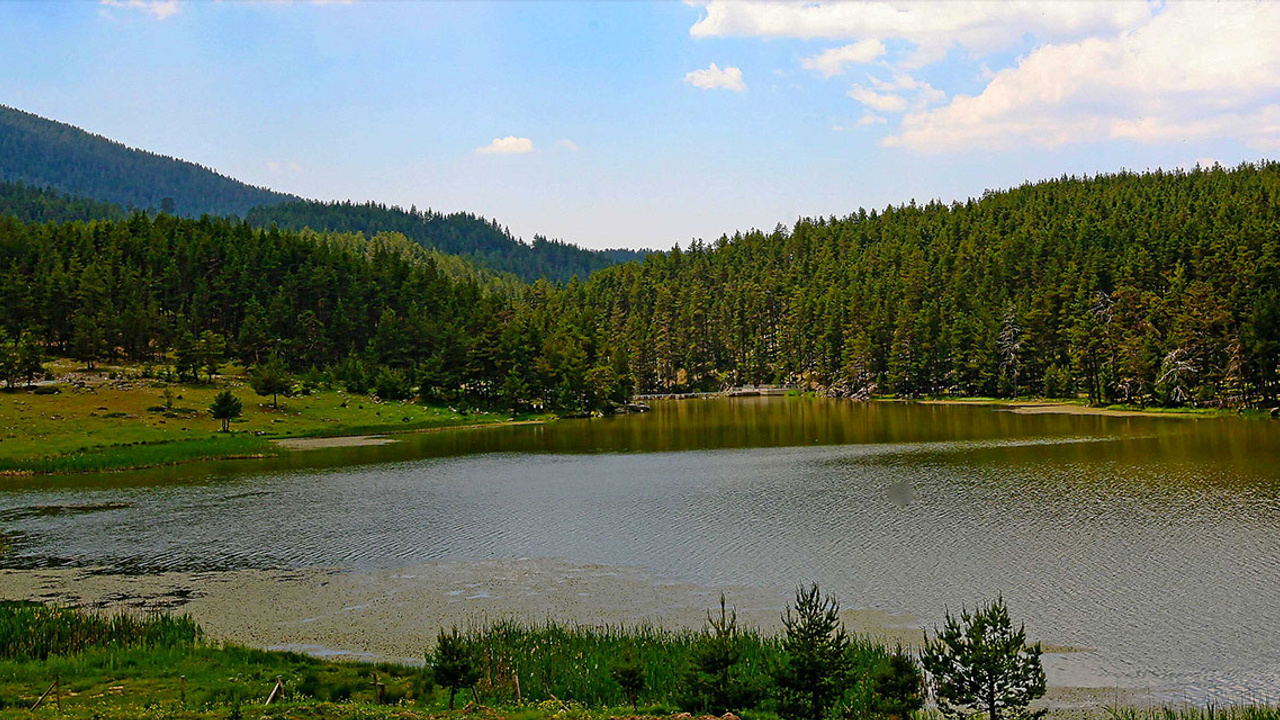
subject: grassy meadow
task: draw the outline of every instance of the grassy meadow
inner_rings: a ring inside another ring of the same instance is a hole
[[[505,413],[461,412],[447,407],[417,404],[410,401],[385,402],[332,389],[317,388],[304,395],[278,398],[278,407],[272,407],[270,398],[256,395],[238,368],[230,367],[212,383],[170,383],[146,376],[144,368],[127,366],[102,366],[90,373],[65,360],[45,365],[57,378],[54,384],[34,390],[0,391],[0,474],[38,474],[87,472],[145,467],[206,459],[273,456],[286,452],[271,441],[282,438],[374,434],[500,422],[510,419]],[[208,410],[214,395],[229,388],[243,404],[243,416],[231,423],[232,433],[222,433]]]

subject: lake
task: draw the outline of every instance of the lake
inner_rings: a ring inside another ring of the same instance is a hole
[[[721,398],[655,403],[651,414],[407,435],[392,445],[299,452],[277,460],[210,463],[104,476],[9,479],[0,495],[0,529],[9,539],[0,567],[85,566],[129,573],[323,567],[386,570],[429,562],[537,558],[642,569],[671,582],[761,588],[782,598],[798,583],[816,581],[850,607],[884,611],[930,628],[951,610],[1003,595],[1034,637],[1076,650],[1048,660],[1051,683],[1151,689],[1157,698],[1225,701],[1280,700],[1280,422],[1267,420],[1017,413],[995,406],[852,402],[807,398]]]

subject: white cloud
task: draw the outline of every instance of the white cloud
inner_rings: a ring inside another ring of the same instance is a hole
[[[918,80],[904,73],[898,73],[890,80],[870,77],[871,88],[854,84],[848,92],[848,96],[874,111],[899,113],[911,109],[922,109],[946,100],[946,94],[926,82]]]
[[[806,69],[818,71],[825,77],[841,74],[846,64],[864,64],[872,62],[886,53],[886,46],[878,39],[873,38],[836,48],[829,49],[814,57],[801,59],[801,64]]]
[[[882,124],[886,123],[886,119],[871,112],[865,112],[861,118],[857,121],[856,126],[861,128],[864,127],[868,127],[877,124]]]
[[[691,71],[685,75],[685,81],[703,90],[719,88],[727,89],[736,92],[743,92],[746,88],[741,70],[736,67],[727,67],[721,70],[713,61],[708,68]]]
[[[865,87],[854,84],[848,92],[849,97],[871,109],[883,112],[904,112],[909,106],[907,100],[901,96],[888,93],[880,93]]]
[[[476,154],[496,154],[500,155],[523,154],[534,152],[534,145],[532,139],[513,136],[508,136],[504,138],[496,138],[489,144],[476,149]]]
[[[560,139],[555,142],[555,146],[560,149],[572,152],[577,152],[580,148],[576,142],[568,139]]]
[[[689,30],[693,37],[781,37],[811,39],[894,39],[908,41],[917,49],[909,64],[919,66],[940,60],[954,45],[981,54],[1012,48],[1029,34],[1045,41],[1074,40],[1102,34],[1111,35],[1146,23],[1160,3],[1135,0],[1120,2],[1101,2],[1012,0],[1004,2],[783,2],[779,1],[743,3],[730,0],[711,0],[705,4],[705,14]]]
[[[164,20],[179,12],[179,4],[177,0],[100,0],[101,5],[109,7],[128,8],[142,10],[157,20]]]
[[[1280,43],[1280,3],[1186,4],[1170,4],[1147,25],[1112,38],[1091,38],[1077,42],[1044,45],[1020,60],[1016,66],[998,71],[978,96],[956,96],[947,106],[907,114],[898,133],[885,139],[885,144],[929,151],[1033,145],[1049,147],[1108,139],[1147,142],[1168,142],[1230,137],[1263,149],[1280,148]]]
[[[300,172],[302,168],[299,164],[293,161],[280,161],[268,160],[266,164],[269,172],[275,174],[283,172],[294,173]]]

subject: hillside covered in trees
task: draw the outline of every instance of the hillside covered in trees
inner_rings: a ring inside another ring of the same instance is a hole
[[[590,250],[537,235],[531,244],[515,238],[500,223],[467,213],[446,214],[367,203],[306,201],[264,188],[251,186],[196,164],[132,148],[79,128],[0,105],[0,212],[31,222],[125,218],[132,209],[191,217],[205,215],[247,218],[254,226],[323,232],[362,233],[368,238],[384,232],[399,233],[426,248],[466,258],[475,265],[499,274],[509,273],[529,282],[541,278],[562,282],[574,276],[585,278],[598,269],[643,257],[647,252],[628,250]]]
[[[620,263],[642,258],[649,252],[630,250],[589,250],[561,241],[536,236],[531,244],[522,242],[498,223],[469,213],[444,214],[412,208],[408,210],[376,203],[299,201],[255,208],[245,216],[254,226],[267,227],[274,223],[281,228],[299,230],[308,228],[319,231],[360,232],[370,236],[383,231],[397,232],[427,247],[473,259],[479,264],[499,272],[508,272],[530,282],[543,277],[553,281],[565,281],[574,276],[585,278],[595,271]]]
[[[787,382],[840,395],[1087,396],[1095,402],[1213,406],[1275,402],[1280,379],[1280,163],[1235,168],[1068,178],[1024,186],[962,203],[902,206],[725,237],[597,272],[587,281],[502,286],[445,272],[438,259],[401,235],[326,234],[254,227],[246,222],[137,214],[126,220],[35,224],[0,217],[0,327],[10,338],[35,337],[50,354],[67,354],[85,361],[122,356],[195,374],[208,356],[258,363],[274,353],[313,379],[377,392],[513,408],[531,404],[570,413],[610,406],[638,391],[703,390],[750,382]]]
[[[1172,405],[1239,405],[1277,397],[1280,359],[1280,164],[1270,162],[1227,170],[1220,168],[1062,179],[1032,184],[956,204],[908,205],[836,218],[802,220],[789,229],[739,234],[598,273],[584,287],[567,289],[598,320],[596,341],[626,354],[638,389],[653,391],[704,389],[745,382],[790,382],[847,395],[1088,396],[1092,401]]]
[[[185,216],[214,215],[242,215],[254,206],[297,199],[292,196],[249,185],[193,163],[128,147],[120,143],[67,124],[51,120],[0,104],[0,181],[21,181],[30,186],[48,186],[73,195],[145,210],[160,210]]]

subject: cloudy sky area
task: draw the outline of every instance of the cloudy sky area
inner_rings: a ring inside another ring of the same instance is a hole
[[[664,247],[747,228],[937,197],[949,201],[1045,177],[1278,157],[1280,147],[1280,3],[729,3],[725,2],[550,4],[156,2],[115,0],[96,3],[0,3],[0,102],[76,125],[138,147],[188,159],[244,180],[313,198],[365,200],[482,213],[527,238],[539,233],[588,246]]]

